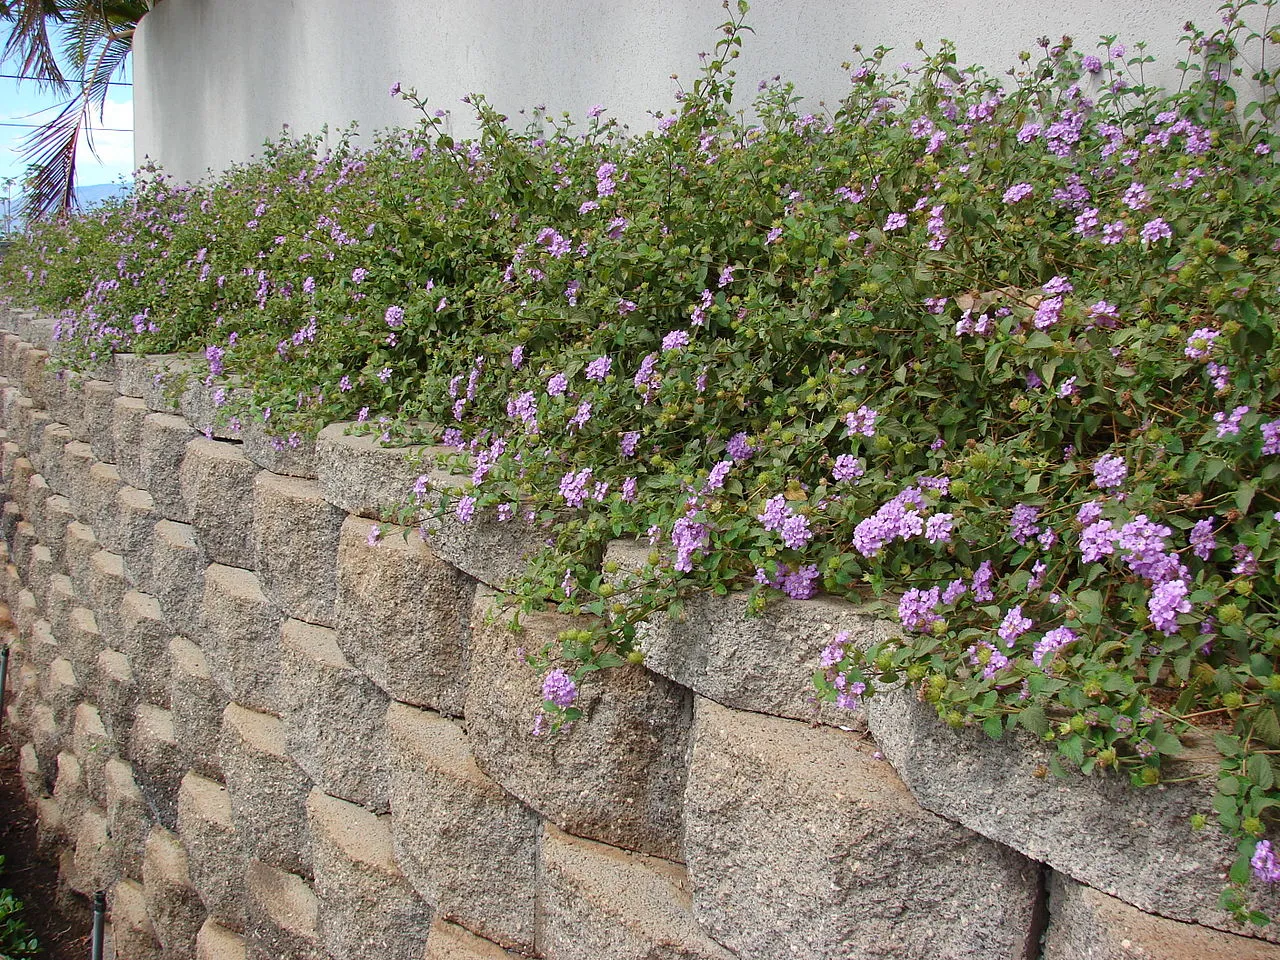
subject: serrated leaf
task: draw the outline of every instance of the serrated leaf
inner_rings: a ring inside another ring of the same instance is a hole
[[[1018,723],[1025,729],[1039,737],[1043,737],[1048,732],[1049,726],[1048,719],[1043,708],[1038,705],[1031,705],[1023,710],[1018,716]]]
[[[1246,770],[1250,780],[1264,790],[1270,790],[1275,782],[1273,769],[1267,757],[1261,754],[1254,754],[1247,760]]]

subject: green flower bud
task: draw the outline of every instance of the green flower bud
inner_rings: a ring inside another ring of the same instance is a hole
[[[1242,623],[1244,618],[1243,611],[1238,607],[1233,604],[1225,604],[1218,607],[1217,613],[1221,622],[1228,625],[1233,625]]]
[[[1243,696],[1237,691],[1233,691],[1224,695],[1222,699],[1224,707],[1229,710],[1236,710],[1243,706],[1244,700]]]
[[[1190,824],[1193,830],[1203,830],[1207,824],[1207,819],[1205,815],[1197,813],[1192,815],[1190,818]]]
[[[1083,714],[1077,713],[1072,716],[1069,721],[1070,729],[1075,733],[1080,734],[1084,733],[1087,728],[1087,723]]]
[[[961,729],[964,725],[964,718],[962,714],[954,710],[948,712],[945,718],[946,724],[953,729]]]
[[[1157,768],[1148,766],[1143,768],[1140,775],[1140,782],[1145,785],[1157,785],[1160,781],[1160,772]]]
[[[1249,817],[1244,819],[1241,825],[1244,832],[1255,836],[1259,836],[1263,833],[1264,829],[1262,822],[1258,817]]]

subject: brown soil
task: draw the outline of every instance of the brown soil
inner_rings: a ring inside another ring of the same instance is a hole
[[[63,904],[66,911],[59,909],[57,864],[51,860],[37,855],[36,811],[27,806],[17,764],[17,750],[0,732],[0,854],[5,858],[0,873],[0,888],[10,888],[24,904],[23,917],[31,931],[38,937],[42,949],[39,956],[45,960],[87,960],[91,954],[90,930],[91,920],[87,904],[82,902]]]

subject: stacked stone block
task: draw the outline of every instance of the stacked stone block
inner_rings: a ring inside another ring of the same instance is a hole
[[[107,890],[117,955],[142,960],[496,960],[946,957],[1075,960],[1139,956],[1280,958],[1268,931],[1242,931],[1203,904],[1225,856],[1220,835],[1154,840],[1142,831],[1203,799],[1185,791],[1134,799],[1121,791],[1047,788],[1022,776],[1036,757],[945,735],[905,693],[868,717],[815,705],[806,686],[819,652],[838,629],[869,643],[893,628],[852,605],[831,600],[789,603],[744,624],[742,598],[692,598],[680,620],[655,617],[640,630],[647,661],[592,678],[580,695],[586,718],[565,733],[537,735],[541,680],[523,660],[577,622],[550,612],[513,620],[504,590],[540,537],[520,524],[429,516],[409,528],[392,524],[419,475],[446,484],[431,449],[386,449],[335,424],[310,445],[277,441],[257,422],[239,434],[218,423],[212,397],[187,358],[120,357],[92,378],[46,370],[48,325],[11,310],[0,350],[0,597],[13,617],[7,730],[18,746],[22,781],[40,816],[40,843],[61,860],[66,898]],[[648,549],[617,542],[606,555],[622,580],[648,563]],[[1116,851],[1090,830],[1105,810],[1130,825]]]

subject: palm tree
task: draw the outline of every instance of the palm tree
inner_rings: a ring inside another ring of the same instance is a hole
[[[58,115],[30,135],[22,148],[34,173],[28,181],[23,213],[30,219],[70,210],[75,204],[76,149],[82,137],[91,150],[93,113],[102,118],[110,82],[128,60],[136,25],[158,0],[0,0],[0,19],[10,22],[10,32],[0,59],[20,63],[20,75],[33,78],[38,85],[68,97]],[[55,50],[55,34],[60,49]]]

